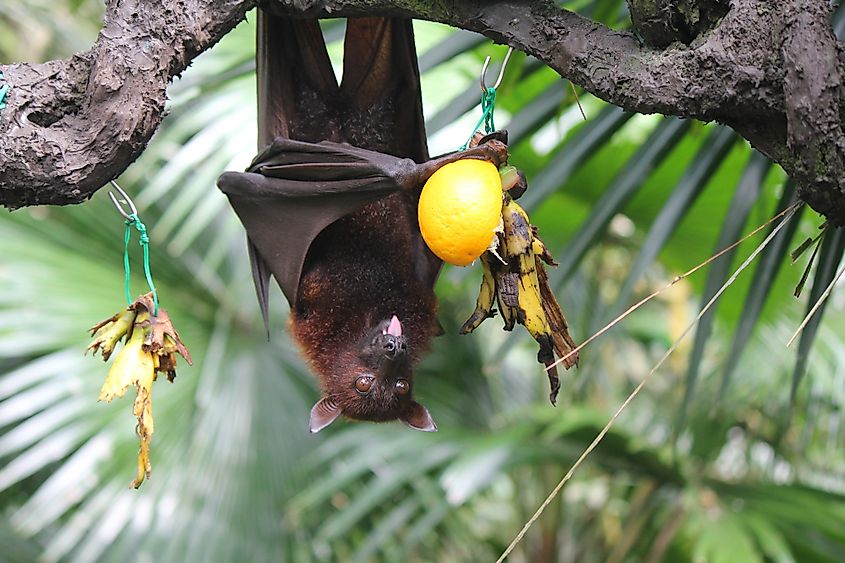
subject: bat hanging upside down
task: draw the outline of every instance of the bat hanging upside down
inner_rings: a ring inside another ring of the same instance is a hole
[[[291,20],[259,10],[257,65],[259,108],[259,142],[265,147],[245,173],[225,172],[217,182],[246,228],[256,290],[266,325],[269,277],[275,277],[291,306],[291,331],[321,381],[322,398],[312,407],[309,430],[316,433],[339,417],[375,421],[401,420],[412,428],[433,432],[437,428],[427,409],[413,399],[413,369],[433,336],[442,332],[436,317],[436,300],[433,287],[442,264],[423,243],[417,222],[417,206],[422,185],[439,167],[463,158],[485,159],[499,167],[507,162],[507,146],[496,138],[465,151],[428,160],[418,73],[411,21],[394,18],[348,19],[342,82],[338,86],[317,20]]]

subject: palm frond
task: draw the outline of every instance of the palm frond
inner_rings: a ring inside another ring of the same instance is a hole
[[[305,424],[315,393],[313,381],[284,333],[286,303],[274,298],[272,342],[266,342],[253,295],[240,227],[213,183],[221,170],[245,168],[254,153],[253,29],[242,25],[173,84],[166,122],[141,159],[119,181],[134,197],[152,237],[153,272],[162,297],[198,361],[172,384],[157,383],[153,478],[139,491],[127,491],[137,447],[127,401],[106,405],[93,402],[107,366],[83,355],[86,328],[122,304],[122,223],[103,193],[76,209],[28,209],[0,218],[0,443],[0,540],[9,559],[205,561],[262,560],[493,560],[606,421],[608,414],[674,338],[670,319],[686,315],[697,291],[704,300],[723,282],[733,257],[713,267],[707,279],[690,279],[686,295],[651,304],[585,352],[585,362],[567,384],[558,410],[546,405],[533,342],[486,322],[472,337],[442,337],[419,368],[419,394],[442,429],[431,436],[391,426],[341,425],[310,437]],[[779,268],[794,233],[785,229],[736,298],[728,295],[677,365],[666,369],[638,399],[519,548],[522,560],[644,560],[661,553],[666,559],[839,560],[843,553],[842,521],[845,460],[835,447],[845,434],[841,415],[845,324],[820,312],[802,336],[795,368],[782,368],[792,354],[782,346],[800,315],[787,290],[797,274]],[[584,94],[585,123],[564,81],[532,59],[518,56],[511,63],[497,99],[497,125],[511,129],[511,162],[526,171],[531,186],[522,201],[562,264],[555,274],[563,307],[582,337],[619,306],[737,239],[742,229],[789,201],[782,173],[724,128],[653,116],[633,116]],[[493,47],[478,35],[420,22],[417,29],[432,151],[455,150],[478,118],[478,73],[485,54],[500,61],[505,47]],[[451,336],[471,309],[478,279],[471,269],[446,268],[438,283],[441,322]],[[563,4],[618,29],[628,26],[625,1],[581,0]],[[845,248],[845,238],[828,235],[807,301],[810,307],[832,276]],[[686,425],[674,425],[685,364],[689,364]],[[791,385],[796,406],[790,431],[777,440]],[[324,30],[333,56],[339,53],[343,24],[331,21]],[[787,226],[804,234],[816,229],[812,218]],[[708,377],[730,347],[720,382]],[[731,392],[713,410],[714,399],[730,380]]]
[[[771,162],[761,154],[754,152],[751,156],[735,193],[715,247],[716,251],[726,247],[739,238],[752,207],[756,203],[766,175],[771,166]],[[694,392],[703,356],[705,344],[711,331],[715,313],[715,308],[702,317],[697,329],[687,373],[684,398],[681,407],[679,427],[681,427]],[[702,305],[709,301],[726,280],[730,272],[734,251],[730,251],[715,261],[710,267],[706,284],[702,297]]]

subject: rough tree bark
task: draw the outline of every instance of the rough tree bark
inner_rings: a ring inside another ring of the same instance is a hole
[[[800,183],[800,197],[837,225],[845,224],[845,175],[839,173],[845,160],[843,49],[832,33],[828,0],[628,0],[637,33],[618,32],[559,7],[550,0],[264,0],[262,7],[296,17],[382,15],[398,15],[436,21],[478,32],[533,55],[570,80],[603,99],[633,112],[666,114],[726,123],[781,166]],[[83,201],[137,158],[161,121],[168,82],[188,65],[194,56],[210,47],[241,20],[257,0],[108,0],[104,27],[92,49],[70,59],[37,65],[20,64],[0,67],[11,87],[6,110],[0,111],[0,203],[11,208],[36,204],[65,204]]]

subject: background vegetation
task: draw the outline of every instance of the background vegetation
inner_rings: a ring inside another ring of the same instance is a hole
[[[494,319],[467,338],[455,334],[472,309],[479,279],[478,268],[446,268],[438,283],[441,320],[447,330],[418,371],[418,393],[441,429],[431,436],[394,425],[337,424],[316,436],[307,435],[308,410],[319,394],[286,334],[284,298],[274,290],[273,337],[266,343],[253,293],[241,227],[213,182],[223,169],[243,169],[255,151],[253,27],[245,23],[204,56],[171,89],[170,115],[145,154],[119,181],[137,202],[152,237],[152,266],[160,294],[197,361],[172,383],[156,386],[152,481],[129,491],[137,445],[129,400],[100,405],[95,400],[108,366],[83,354],[87,328],[122,305],[122,223],[103,192],[82,207],[25,209],[0,215],[0,556],[3,560],[142,561],[493,561],[626,396],[765,233],[650,303],[584,351],[582,367],[566,376],[557,409],[549,406],[534,343],[522,332],[504,333]],[[812,323],[796,348],[784,344],[838,267],[845,243],[841,233],[829,232],[801,300],[791,295],[810,254],[789,267],[788,252],[818,231],[819,217],[805,210],[724,296],[717,309],[663,367],[516,550],[511,561],[837,561],[845,559],[845,396],[843,296],[834,294],[822,323]],[[582,121],[568,84],[546,68],[516,55],[497,98],[497,124],[510,129],[513,162],[527,173],[531,187],[523,200],[560,265],[553,277],[576,339],[584,339],[629,304],[762,223],[790,201],[793,188],[783,174],[726,128],[657,116],[630,115],[581,93],[588,120]],[[474,35],[422,22],[416,26],[432,155],[461,145],[478,116],[478,73],[486,53],[500,61],[505,51]],[[101,9],[94,0],[11,0],[0,5],[0,63],[63,56],[91,44]],[[567,7],[621,29],[629,24],[622,0],[573,0]],[[341,59],[342,22],[325,24],[335,60]],[[845,20],[838,12],[833,24],[840,32]]]

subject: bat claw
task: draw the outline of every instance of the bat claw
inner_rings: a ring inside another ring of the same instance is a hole
[[[507,164],[508,158],[508,148],[506,144],[496,139],[492,139],[479,147],[480,149],[484,149],[486,154],[485,159],[494,163],[498,168]]]
[[[466,150],[460,153],[460,158],[470,158],[484,160],[491,162],[498,168],[507,164],[508,156],[508,149],[507,145],[496,139],[491,139],[481,145]]]

